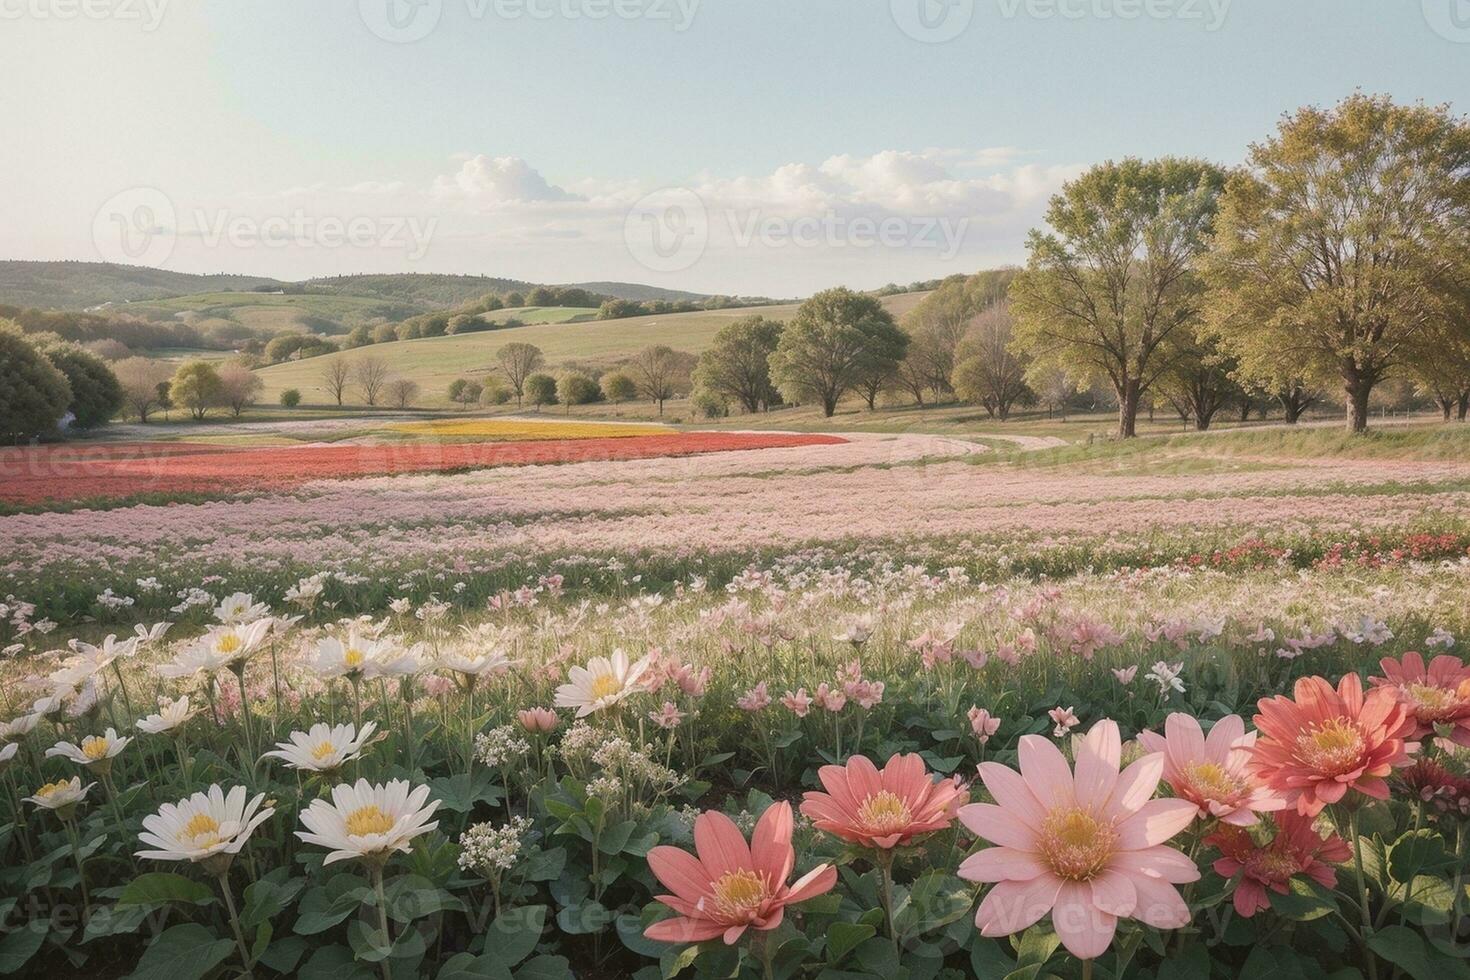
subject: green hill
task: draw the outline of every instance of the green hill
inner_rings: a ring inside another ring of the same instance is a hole
[[[141,267],[91,262],[46,262],[0,261],[0,304],[25,308],[79,310],[108,303],[117,305],[189,294],[283,285],[274,280],[258,277],[227,275],[198,275]]]

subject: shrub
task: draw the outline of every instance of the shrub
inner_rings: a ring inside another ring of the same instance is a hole
[[[525,397],[539,410],[542,405],[553,405],[557,403],[557,390],[556,381],[549,375],[542,373],[536,373],[527,378],[525,382]]]
[[[600,400],[602,392],[597,383],[590,377],[580,372],[569,371],[562,374],[557,381],[557,396],[559,401],[566,406],[589,404]]]
[[[56,341],[39,345],[39,350],[67,379],[72,395],[67,409],[73,417],[72,425],[80,429],[89,429],[104,425],[123,407],[123,394],[118,379],[105,361],[75,344],[67,341]]]
[[[709,419],[723,418],[729,415],[730,409],[729,403],[721,396],[708,390],[698,390],[691,395],[691,405],[695,413],[702,418]]]
[[[621,371],[613,371],[602,376],[601,386],[604,397],[610,402],[619,403],[631,400],[637,396],[637,387],[631,377]]]
[[[302,397],[300,391],[294,388],[284,390],[279,397],[279,402],[281,406],[288,408],[294,408],[299,406]]]
[[[72,399],[72,394],[66,376],[48,359],[25,340],[20,331],[7,320],[0,320],[0,440],[17,441],[53,434]]]
[[[120,383],[125,408],[145,424],[149,415],[155,409],[167,407],[169,379],[171,375],[169,366],[164,362],[141,357],[130,357],[114,364],[113,370]]]
[[[514,396],[514,392],[500,377],[492,375],[486,378],[483,384],[481,399],[482,404],[497,406],[508,404]]]

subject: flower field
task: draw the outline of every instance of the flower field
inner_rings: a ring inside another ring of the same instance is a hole
[[[0,777],[6,802],[0,834],[0,972],[32,976],[563,978],[1078,978],[1455,977],[1465,971],[1470,747],[1470,529],[1464,525],[1466,467],[1453,461],[1184,458],[1007,460],[957,439],[856,437],[663,459],[630,458],[301,483],[234,500],[0,516]],[[160,444],[185,467],[249,454]],[[127,446],[78,453],[76,466],[129,462]]]

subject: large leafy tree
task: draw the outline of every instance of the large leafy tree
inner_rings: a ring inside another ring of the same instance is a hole
[[[78,345],[54,335],[47,335],[44,339],[34,336],[30,339],[38,348],[67,379],[72,397],[67,409],[72,416],[72,425],[80,429],[90,429],[105,425],[123,406],[123,393],[119,381],[112,368],[101,358]]]
[[[769,361],[778,345],[785,324],[756,315],[737,320],[722,328],[714,337],[711,347],[700,355],[693,381],[696,387],[739,404],[748,412],[755,412],[776,402],[778,397],[771,380]]]
[[[1389,98],[1355,94],[1328,111],[1309,107],[1283,119],[1275,136],[1252,147],[1248,167],[1231,177],[1220,208],[1214,249],[1204,266],[1213,289],[1208,314],[1209,327],[1239,359],[1247,376],[1273,378],[1286,372],[1318,383],[1339,383],[1346,397],[1348,427],[1356,433],[1367,429],[1369,398],[1376,384],[1435,355],[1435,333],[1453,316],[1470,246],[1470,127],[1444,107],[1395,105]]]
[[[936,399],[951,390],[961,344],[970,333],[978,316],[1001,303],[1017,273],[1015,268],[982,271],[970,276],[952,276],[945,280],[904,317],[901,325],[909,332],[911,339],[899,377],[900,386],[912,392],[921,404],[925,387]]]
[[[1131,159],[1099,165],[1068,184],[1051,201],[1047,215],[1050,231],[1034,230],[1028,239],[1029,261],[1009,291],[1016,324],[1016,344],[1046,366],[1055,366],[1085,379],[1109,383],[1118,397],[1120,437],[1133,437],[1140,400],[1169,366],[1177,337],[1196,329],[1203,290],[1194,266],[1205,247],[1226,175],[1221,168],[1201,160],[1170,158],[1147,161]]]
[[[963,400],[984,406],[988,415],[1007,421],[1013,405],[1031,395],[1027,382],[1027,358],[1013,350],[1014,320],[1005,301],[999,301],[975,317],[958,348],[952,382],[956,394]]]
[[[169,396],[172,403],[187,408],[194,419],[203,420],[211,408],[218,407],[224,403],[225,392],[223,382],[215,365],[203,360],[190,360],[178,367],[170,383]]]
[[[501,347],[497,353],[499,365],[515,395],[518,407],[522,405],[526,382],[533,373],[544,364],[544,355],[540,348],[532,344],[521,342],[512,342]]]
[[[72,399],[72,393],[66,377],[48,358],[31,345],[12,321],[0,319],[0,441],[13,442],[54,434]]]
[[[905,354],[910,340],[876,298],[840,287],[821,292],[806,300],[786,327],[770,363],[773,378],[782,392],[794,401],[815,401],[822,406],[825,416],[832,417],[841,398],[858,387],[863,380],[884,372],[891,375]]]

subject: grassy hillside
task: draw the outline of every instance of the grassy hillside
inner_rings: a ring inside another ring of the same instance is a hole
[[[258,286],[278,284],[268,278],[227,275],[196,275],[149,268],[89,262],[42,262],[0,261],[0,304],[29,308],[78,310],[106,303],[123,304],[186,294],[231,290],[248,290]]]
[[[315,293],[213,292],[187,295],[128,305],[127,312],[149,319],[171,318],[183,313],[191,313],[201,318],[227,320],[273,332],[301,329],[324,333],[344,332],[359,324],[384,320],[398,320],[426,311],[422,306],[371,297]]]

